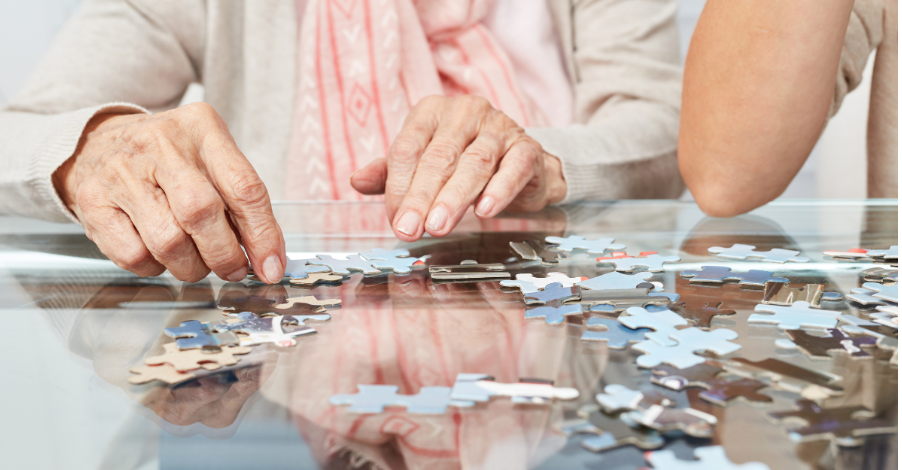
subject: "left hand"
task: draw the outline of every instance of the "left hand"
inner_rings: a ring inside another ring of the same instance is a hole
[[[535,211],[562,200],[567,193],[559,159],[550,155],[517,124],[482,98],[468,95],[455,98],[432,96],[424,98],[410,112],[385,158],[377,159],[354,174],[351,179],[352,186],[364,195],[385,194],[386,211],[396,236],[403,241],[416,241],[426,232],[433,236],[446,236],[459,222],[470,205],[476,203],[475,214],[481,218],[493,217],[506,208],[517,211]]]

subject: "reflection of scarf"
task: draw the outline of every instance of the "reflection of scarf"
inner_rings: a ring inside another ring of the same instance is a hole
[[[300,21],[299,82],[294,131],[290,151],[284,199],[363,199],[349,186],[350,175],[374,159],[385,155],[411,107],[424,97],[435,94],[454,96],[469,94],[482,96],[522,126],[546,126],[545,117],[528,99],[517,84],[509,58],[481,23],[493,0],[309,0],[304,8],[304,0],[298,0]]]

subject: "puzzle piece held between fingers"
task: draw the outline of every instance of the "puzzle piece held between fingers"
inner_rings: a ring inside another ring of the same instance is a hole
[[[620,323],[631,329],[646,328],[650,328],[656,330],[653,332],[647,332],[645,336],[650,340],[662,346],[674,346],[678,343],[670,336],[679,331],[676,327],[683,326],[688,326],[688,321],[669,309],[653,310],[637,307],[630,307],[617,319]]]
[[[571,252],[577,249],[582,249],[586,250],[591,254],[603,254],[605,250],[613,250],[624,249],[626,246],[622,244],[615,244],[613,238],[599,238],[595,240],[588,240],[584,237],[572,235],[566,238],[554,236],[546,236],[545,241],[550,244],[557,245],[555,248],[562,251]]]
[[[645,267],[648,272],[664,272],[664,263],[671,263],[680,261],[680,256],[662,256],[654,252],[641,252],[639,257],[627,256],[616,256],[619,253],[614,253],[615,256],[608,257],[599,257],[596,260],[599,265],[610,264],[615,264],[615,271],[632,273],[636,267]]]
[[[703,357],[694,354],[695,351],[704,350],[710,351],[720,355],[724,355],[734,352],[742,347],[729,341],[737,338],[739,334],[732,330],[726,329],[706,331],[691,327],[671,333],[670,338],[676,340],[678,344],[674,346],[663,346],[650,340],[634,344],[632,348],[647,353],[637,358],[637,365],[648,368],[653,367],[666,363],[680,369],[686,368],[706,361]]]
[[[873,416],[872,412],[865,407],[857,406],[830,408],[823,408],[813,401],[809,400],[798,400],[794,411],[774,412],[768,414],[778,420],[790,419],[804,421],[806,425],[790,429],[789,433],[791,438],[796,441],[834,440],[838,446],[857,446],[863,444],[863,437],[871,435],[888,434],[893,434],[897,432],[897,426],[889,420]],[[855,418],[863,414],[864,418]]]
[[[645,457],[655,470],[771,470],[766,464],[755,462],[736,464],[729,460],[722,446],[708,446],[694,449],[693,453],[700,460],[678,460],[672,450],[646,452]]]
[[[760,270],[750,270],[747,272],[733,272],[732,268],[723,266],[702,266],[702,270],[687,270],[680,273],[681,277],[690,279],[690,282],[715,283],[721,284],[725,281],[738,280],[741,285],[745,285],[764,286],[766,282],[773,282],[788,283],[789,279],[780,277],[774,277],[772,272]]]
[[[310,273],[329,273],[330,269],[325,266],[313,266],[308,264],[308,260],[305,259],[299,260],[288,259],[286,263],[285,273],[284,275],[292,279],[306,279]]]
[[[381,248],[372,248],[369,252],[359,253],[364,259],[371,261],[372,266],[381,270],[388,270],[401,275],[405,275],[411,273],[415,265],[425,265],[418,258],[410,257],[409,251],[404,249],[388,250]]]
[[[842,312],[813,308],[806,301],[796,301],[789,307],[760,304],[755,307],[755,312],[770,312],[774,315],[751,314],[748,319],[749,324],[757,323],[774,324],[782,329],[799,329],[804,327],[813,328],[835,328],[839,317]]]
[[[761,261],[776,263],[794,262],[803,263],[811,261],[808,258],[796,256],[801,252],[791,250],[779,249],[772,249],[768,252],[758,251],[753,251],[756,247],[752,245],[736,244],[729,248],[719,247],[715,246],[708,249],[709,253],[718,255],[719,258],[741,260],[745,260],[749,258],[761,258]]]
[[[642,341],[646,339],[646,333],[653,331],[647,328],[638,328],[634,329],[626,327],[616,319],[610,318],[601,318],[593,317],[588,319],[587,325],[590,329],[584,332],[581,339],[585,341],[599,341],[606,342],[608,347],[612,349],[623,349],[627,347],[629,343]],[[607,329],[604,331],[591,330],[591,328],[601,326]]]
[[[461,407],[470,407],[475,404],[471,401],[454,400],[450,398],[451,389],[447,387],[422,387],[417,395],[406,395],[398,394],[399,387],[392,385],[358,385],[359,392],[355,394],[337,394],[330,397],[329,402],[334,405],[350,405],[347,410],[352,413],[382,413],[385,407],[406,407],[408,413],[417,414],[444,414],[448,406]]]
[[[508,396],[513,403],[528,404],[546,404],[555,399],[570,400],[577,398],[579,394],[577,389],[565,387],[554,387],[553,382],[545,381],[532,381],[528,379],[524,379],[517,383],[501,383],[494,381],[493,377],[483,374],[477,374],[459,373],[450,395],[452,399],[477,402],[487,402],[493,396]]]

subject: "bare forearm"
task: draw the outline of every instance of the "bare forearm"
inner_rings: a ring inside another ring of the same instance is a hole
[[[709,0],[698,23],[686,61],[679,142],[679,165],[684,180],[703,209],[711,215],[732,215],[753,209],[779,196],[802,166],[817,140],[827,117],[846,29],[854,0]]]

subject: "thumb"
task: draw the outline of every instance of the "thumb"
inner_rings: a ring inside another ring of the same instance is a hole
[[[350,183],[353,188],[362,194],[367,195],[375,195],[384,193],[386,180],[388,175],[387,158],[378,158],[365,167],[352,174]]]

